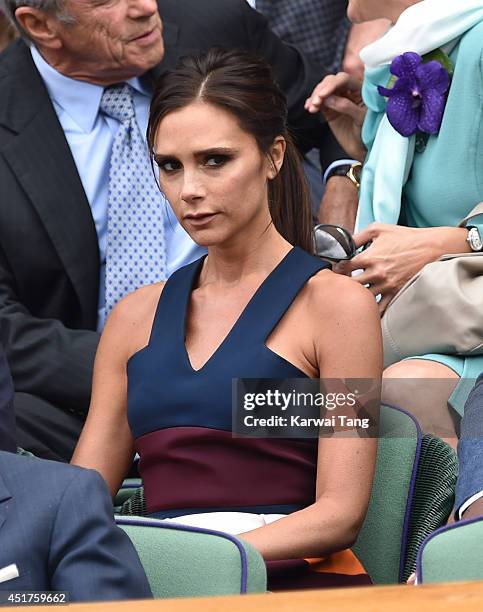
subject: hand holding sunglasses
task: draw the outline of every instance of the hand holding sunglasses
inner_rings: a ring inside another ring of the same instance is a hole
[[[314,250],[316,255],[331,262],[336,262],[347,261],[353,258],[359,251],[350,232],[344,228],[336,225],[326,224],[319,224],[313,229],[314,243]],[[362,247],[364,251],[370,244],[370,242]]]

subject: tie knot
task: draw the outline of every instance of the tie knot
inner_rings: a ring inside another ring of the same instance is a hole
[[[126,82],[118,85],[111,86],[105,89],[102,96],[100,104],[100,110],[107,115],[121,122],[129,121],[133,118],[135,113],[133,104],[132,89]]]

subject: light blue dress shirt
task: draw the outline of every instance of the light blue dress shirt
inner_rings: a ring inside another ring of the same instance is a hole
[[[72,153],[79,175],[91,209],[97,233],[100,256],[100,282],[98,320],[98,329],[102,330],[105,320],[105,278],[107,235],[107,217],[110,159],[113,142],[119,126],[118,121],[99,112],[99,107],[104,88],[101,86],[69,78],[57,71],[44,60],[36,48],[32,46],[31,51],[33,60],[45,84]],[[194,243],[178,222],[168,202],[161,203],[165,210],[164,223],[167,269],[168,276],[178,268],[195,260],[207,251]],[[146,132],[149,114],[149,107],[152,93],[137,77],[128,81],[134,90],[134,102],[137,121],[143,136]]]

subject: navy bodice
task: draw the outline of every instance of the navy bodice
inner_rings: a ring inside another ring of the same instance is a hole
[[[232,416],[232,378],[306,378],[306,374],[265,346],[267,339],[307,281],[320,270],[329,265],[295,246],[261,284],[222,343],[201,369],[193,370],[185,346],[186,323],[191,293],[197,282],[204,258],[176,271],[166,283],[159,301],[148,346],[133,355],[128,363],[128,417],[140,458],[140,472],[145,484],[145,494],[149,511],[164,516],[203,510],[268,508],[286,511],[304,504],[313,497],[315,484],[316,440],[302,440],[234,439],[231,434]],[[269,484],[278,474],[286,481],[277,493]]]

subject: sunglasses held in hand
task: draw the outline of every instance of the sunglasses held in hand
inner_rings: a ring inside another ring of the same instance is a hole
[[[352,236],[350,232],[344,228],[339,226],[327,224],[319,224],[313,229],[315,255],[332,262],[347,261],[354,257],[358,251]]]

